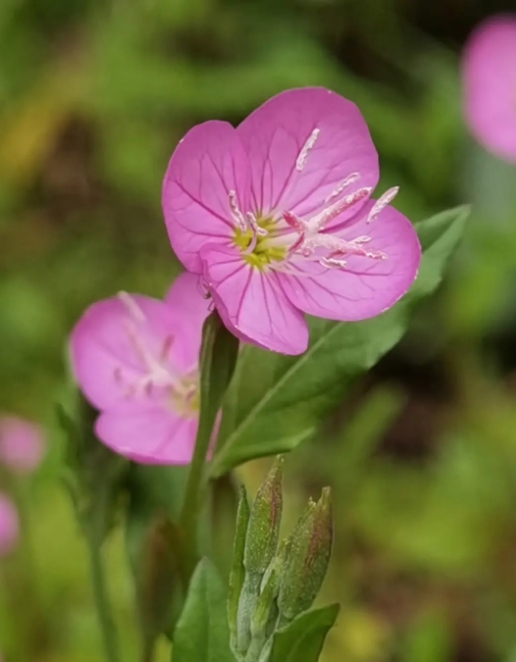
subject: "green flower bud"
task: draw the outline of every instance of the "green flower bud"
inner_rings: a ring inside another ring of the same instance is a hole
[[[310,608],[321,587],[326,574],[331,554],[333,534],[332,520],[331,497],[329,488],[325,488],[317,504],[311,502],[298,523],[294,532],[291,537],[291,546],[284,573],[282,575],[278,601],[282,621],[290,621],[303,612]]]
[[[251,633],[254,638],[262,637],[265,639],[267,627],[270,621],[271,611],[274,612],[273,608],[279,587],[279,578],[277,569],[273,566],[264,578],[266,581],[262,583],[262,589],[251,620]]]
[[[277,457],[269,473],[259,489],[252,507],[247,533],[244,555],[244,564],[246,572],[263,575],[273,558],[277,548],[282,511],[282,477],[283,457]]]
[[[263,576],[275,554],[277,548],[282,510],[282,472],[283,458],[278,457],[258,491],[252,506],[247,529],[243,559],[245,574],[244,581],[240,594],[237,618],[236,655],[246,654],[252,641],[251,628],[251,621],[257,605],[261,589]]]
[[[245,573],[243,564],[245,544],[247,529],[250,515],[250,511],[246,491],[244,486],[242,486],[237,514],[237,519],[233,552],[233,560],[229,580],[228,605],[228,615],[231,637],[231,646],[236,655],[238,605],[244,582]]]

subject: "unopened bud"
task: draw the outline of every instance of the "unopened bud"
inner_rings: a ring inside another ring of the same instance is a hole
[[[272,567],[270,572],[266,576],[267,581],[263,584],[261,591],[251,622],[251,631],[253,638],[261,637],[265,640],[267,633],[267,628],[271,619],[271,611],[274,615],[275,599],[278,593],[279,583],[279,576],[276,568]]]
[[[321,587],[327,571],[331,553],[333,534],[330,489],[324,488],[320,500],[315,504],[311,501],[291,537],[291,546],[285,570],[282,576],[278,602],[282,620],[289,621],[310,608]]]
[[[237,621],[238,607],[240,596],[244,582],[245,571],[244,568],[244,553],[246,536],[250,513],[249,505],[245,488],[242,485],[237,515],[237,519],[233,552],[233,559],[229,581],[228,604],[228,615],[231,637],[231,646],[235,653],[237,637]]]
[[[275,554],[277,548],[282,511],[282,477],[283,457],[277,457],[269,473],[259,489],[252,507],[247,533],[244,556],[244,564],[246,572],[263,575]]]
[[[277,548],[282,510],[282,472],[283,458],[278,457],[258,491],[252,506],[248,522],[243,559],[245,574],[244,581],[240,594],[238,606],[237,621],[236,651],[240,656],[248,651],[252,639],[251,630],[251,621],[257,605],[261,590],[263,576],[275,554]]]

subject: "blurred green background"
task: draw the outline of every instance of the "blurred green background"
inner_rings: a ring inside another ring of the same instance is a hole
[[[516,662],[516,215],[516,169],[491,157],[469,137],[461,115],[459,56],[464,40],[476,22],[496,11],[516,9],[515,0],[5,0],[0,2],[0,410],[40,421],[47,431],[48,456],[35,478],[17,480],[14,488],[26,528],[17,554],[0,562],[0,648],[8,662],[94,662],[102,659],[85,553],[62,482],[62,443],[53,408],[66,387],[66,335],[85,305],[123,289],[161,296],[179,268],[170,250],[160,210],[161,181],[174,144],[191,125],[212,117],[237,122],[268,97],[285,88],[314,84],[327,86],[358,103],[368,122],[383,163],[381,189],[401,185],[397,205],[415,221],[455,204],[473,203],[473,213],[466,237],[439,294],[420,307],[403,342],[357,385],[317,438],[289,457],[287,481],[288,521],[324,483],[335,487],[336,541],[331,572],[321,601],[340,600],[342,613],[325,649],[324,662]],[[135,660],[137,645],[133,589],[122,538],[117,532],[108,544],[110,580],[126,660]],[[241,474],[254,490],[267,462],[244,466]]]

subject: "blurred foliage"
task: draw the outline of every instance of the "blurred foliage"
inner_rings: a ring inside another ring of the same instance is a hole
[[[513,0],[283,0],[1,0],[0,9],[0,408],[42,421],[48,429],[49,453],[38,475],[12,485],[26,528],[18,553],[0,564],[0,647],[7,662],[98,662],[101,650],[88,579],[87,555],[61,485],[63,441],[53,411],[66,386],[66,334],[84,306],[121,288],[160,296],[179,269],[170,250],[160,212],[160,186],[166,163],[178,139],[191,124],[216,116],[236,122],[269,96],[285,88],[311,84],[326,85],[357,102],[364,113],[382,158],[382,186],[401,185],[398,204],[415,222],[452,205],[472,202],[474,211],[463,246],[439,294],[419,309],[405,340],[350,391],[315,440],[300,447],[289,459],[287,521],[294,522],[306,497],[330,482],[336,497],[337,541],[331,570],[321,602],[340,601],[344,607],[324,653],[324,662],[479,662],[516,660],[516,299],[513,285],[516,269],[516,170],[492,158],[469,139],[461,118],[458,55],[465,37],[476,22],[493,11],[514,9]],[[108,540],[109,578],[124,647],[123,659],[136,659],[135,591],[120,531]],[[146,475],[164,507],[176,508],[172,494],[149,469],[135,470],[131,480],[142,489]],[[241,471],[251,488],[259,484],[266,462],[256,462]]]

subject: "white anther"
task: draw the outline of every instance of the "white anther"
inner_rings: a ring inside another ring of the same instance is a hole
[[[247,226],[246,221],[239,207],[235,190],[229,190],[229,203],[231,211],[231,214],[239,229],[243,232],[247,231]]]
[[[124,291],[120,291],[117,296],[131,316],[136,320],[142,322],[146,321],[145,315],[138,304],[131,295]]]
[[[399,191],[399,187],[393,187],[385,192],[375,203],[369,213],[367,219],[367,224],[375,221],[384,208],[395,198]]]
[[[253,213],[247,211],[247,221],[250,227],[256,235],[264,237],[268,235],[268,231],[264,228],[260,227]]]
[[[321,129],[315,128],[305,143],[298,156],[296,162],[296,170],[300,172],[304,169],[307,160],[308,154],[315,144]]]
[[[309,221],[307,225],[310,231],[314,231],[317,232],[321,230],[329,223],[345,211],[352,207],[357,203],[369,197],[372,191],[372,187],[364,187],[346,196],[337,202],[325,209]]]
[[[337,197],[347,188],[351,185],[355,183],[360,179],[360,175],[358,172],[354,172],[347,177],[339,184],[335,190],[331,192],[329,196],[325,199],[325,203],[328,203],[332,201]]]
[[[347,263],[346,260],[329,257],[325,257],[318,262],[323,266],[327,268],[341,268],[345,267]]]

